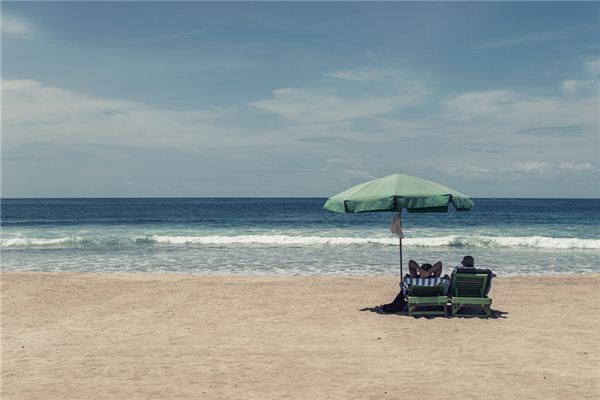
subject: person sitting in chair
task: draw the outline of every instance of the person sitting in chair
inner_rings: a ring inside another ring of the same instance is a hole
[[[485,294],[487,295],[491,287],[491,280],[497,276],[491,270],[487,268],[485,269],[475,268],[475,264],[473,256],[468,255],[466,256],[464,256],[460,266],[455,267],[453,271],[452,270],[452,275],[456,274],[457,272],[462,273],[475,273],[486,274],[488,277],[488,281],[485,290]]]
[[[421,267],[415,260],[409,260],[409,270],[410,276],[414,278],[418,277],[423,278],[427,278],[440,277],[442,272],[442,263],[443,262],[439,261],[432,265],[427,263],[422,264]]]
[[[438,261],[433,265],[425,263],[420,266],[415,260],[409,260],[409,269],[410,275],[405,275],[414,278],[429,278],[440,277],[442,270],[442,262]],[[377,308],[382,312],[387,313],[393,313],[401,311],[405,307],[407,303],[405,298],[405,294],[401,288],[400,292],[396,297],[392,303],[382,305]]]
[[[462,261],[461,262],[461,267],[458,267],[458,266],[454,268],[453,273],[455,273],[458,268],[475,268],[474,263],[474,257],[467,255],[468,256],[464,256]]]

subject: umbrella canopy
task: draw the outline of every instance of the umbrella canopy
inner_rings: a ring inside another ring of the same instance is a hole
[[[475,204],[471,197],[437,183],[401,173],[397,173],[357,185],[329,198],[324,205],[325,209],[341,213],[352,213],[394,211],[398,212],[398,227],[393,231],[398,233],[399,239],[400,265],[400,277],[402,280],[402,231],[400,222],[401,212],[403,208],[410,212],[447,212],[449,204],[452,204],[457,211],[466,211],[472,209]]]
[[[437,183],[401,173],[397,173],[357,185],[331,197],[326,201],[324,208],[331,211],[343,213],[353,213],[387,211],[400,211],[405,208],[408,212],[447,212],[449,203],[452,203],[457,211],[466,211],[474,208],[474,203],[471,197]]]

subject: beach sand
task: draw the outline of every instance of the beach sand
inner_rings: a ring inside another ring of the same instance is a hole
[[[414,318],[403,315],[381,315],[367,309],[392,300],[397,292],[397,277],[271,277],[30,273],[2,273],[2,380],[1,399],[229,399],[402,399],[575,399],[600,398],[600,276],[498,278],[492,288],[493,308],[502,314],[496,318]]]

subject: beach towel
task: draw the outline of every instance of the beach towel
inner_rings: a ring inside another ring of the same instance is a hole
[[[393,301],[392,303],[382,305],[381,310],[386,313],[394,313],[399,312],[404,309],[407,304],[407,303],[404,296],[402,292],[400,292]]]
[[[390,231],[396,235],[402,238],[404,238],[403,232],[402,229],[401,219],[398,215],[394,215],[391,220],[390,223]]]

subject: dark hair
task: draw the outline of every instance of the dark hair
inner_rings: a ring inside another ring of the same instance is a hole
[[[474,267],[474,259],[472,256],[468,255],[464,257],[461,263],[464,267]]]
[[[427,271],[433,267],[432,265],[428,263],[425,263],[421,265],[421,269],[422,269]]]

